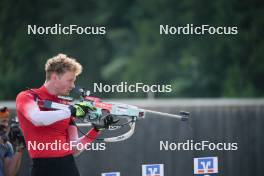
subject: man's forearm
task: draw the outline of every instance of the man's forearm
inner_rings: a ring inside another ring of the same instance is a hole
[[[78,135],[78,131],[76,126],[72,125],[70,125],[68,129],[69,140],[71,141],[75,141],[77,146],[78,143],[80,143],[84,145],[88,144],[89,143],[93,142],[100,133],[101,132],[96,131],[95,129],[91,129],[83,136],[79,138]],[[77,147],[76,150],[74,152],[74,156],[78,156],[83,150],[77,150]]]
[[[69,118],[70,118],[71,114],[70,110],[65,110],[47,111],[41,111],[37,109],[35,109],[28,112],[30,120],[34,125],[39,126],[44,126],[49,125],[58,121],[63,120]]]
[[[63,120],[71,117],[71,112],[69,108],[62,109],[60,110],[48,111],[44,111],[40,109],[36,101],[34,101],[34,97],[30,94],[24,94],[19,96],[18,96],[16,101],[17,111],[22,114],[36,126],[46,126],[61,120]]]

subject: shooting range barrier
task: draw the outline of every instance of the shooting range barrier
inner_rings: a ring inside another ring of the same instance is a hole
[[[141,176],[141,164],[158,163],[164,163],[164,172],[166,176],[188,176],[193,175],[193,158],[200,157],[218,156],[219,175],[228,176],[233,176],[237,175],[242,176],[254,175],[259,176],[264,175],[262,167],[264,160],[263,158],[264,154],[264,141],[262,136],[264,133],[264,99],[172,99],[170,100],[110,100],[112,101],[125,103],[134,105],[148,109],[177,114],[182,110],[190,112],[191,116],[189,122],[183,122],[176,119],[155,116],[141,120],[137,123],[135,133],[132,137],[125,141],[114,143],[106,143],[106,150],[90,151],[86,151],[76,159],[77,164],[82,175],[88,175],[99,176],[104,172],[118,171],[125,176]],[[194,140],[195,142],[208,141],[215,143],[237,143],[238,150],[234,151],[215,150],[211,151],[207,149],[203,151],[167,150],[160,150],[160,141],[167,141],[170,143],[185,142],[188,140]],[[31,163],[27,153],[28,152],[24,152],[19,176],[28,176]],[[1,102],[0,104],[15,109],[14,102]],[[115,135],[119,132],[114,132],[110,135]],[[88,129],[82,128],[83,132]]]

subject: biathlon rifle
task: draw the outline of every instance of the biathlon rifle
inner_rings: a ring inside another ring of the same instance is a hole
[[[83,122],[76,123],[77,127],[87,127],[91,126],[96,121],[99,123],[101,120],[110,115],[119,121],[121,119],[126,119],[124,123],[118,124],[110,125],[107,130],[116,130],[128,125],[131,128],[127,132],[121,135],[113,137],[103,138],[102,141],[107,142],[116,142],[126,140],[134,134],[136,122],[138,120],[150,117],[154,115],[163,116],[177,119],[183,121],[187,121],[190,115],[190,112],[181,111],[178,115],[161,112],[143,109],[136,106],[121,103],[113,102],[108,102],[104,101],[99,98],[90,95],[90,91],[86,91],[82,88],[78,88],[78,92],[80,95],[80,101],[85,101],[96,107],[96,111],[90,111],[87,115],[82,121]],[[62,104],[45,100],[44,105],[45,108],[58,109],[63,109],[68,108],[69,105]],[[94,114],[101,114],[99,118]]]

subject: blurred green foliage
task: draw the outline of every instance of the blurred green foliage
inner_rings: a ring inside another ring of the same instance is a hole
[[[0,100],[14,99],[17,93],[27,87],[39,87],[44,81],[44,64],[47,59],[59,53],[64,53],[77,59],[84,67],[84,71],[78,80],[78,84],[92,89],[92,83],[116,84],[126,80],[130,84],[137,82],[142,82],[146,84],[171,84],[174,92],[156,94],[156,97],[263,97],[264,93],[264,41],[263,37],[264,25],[264,1],[256,0],[218,0],[214,1],[206,0],[199,1],[191,0],[176,1],[172,0],[146,0],[142,1],[136,0],[110,1],[83,0],[79,1],[48,0],[44,1],[36,0],[1,0],[0,6]],[[219,26],[237,26],[239,33],[235,35],[159,35],[159,27],[162,23],[177,26],[183,26],[187,24]],[[106,26],[106,35],[27,35],[27,24],[45,26],[52,26],[56,24],[68,25],[73,24],[81,26]],[[147,97],[142,93],[103,93],[97,95],[104,97]]]

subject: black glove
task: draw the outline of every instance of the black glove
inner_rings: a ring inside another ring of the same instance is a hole
[[[117,123],[119,120],[114,120],[113,116],[111,115],[107,115],[106,117],[102,119],[102,122],[104,123],[98,123],[100,124],[96,123],[92,123],[93,126],[96,131],[100,131],[106,129],[108,129],[110,125]]]

